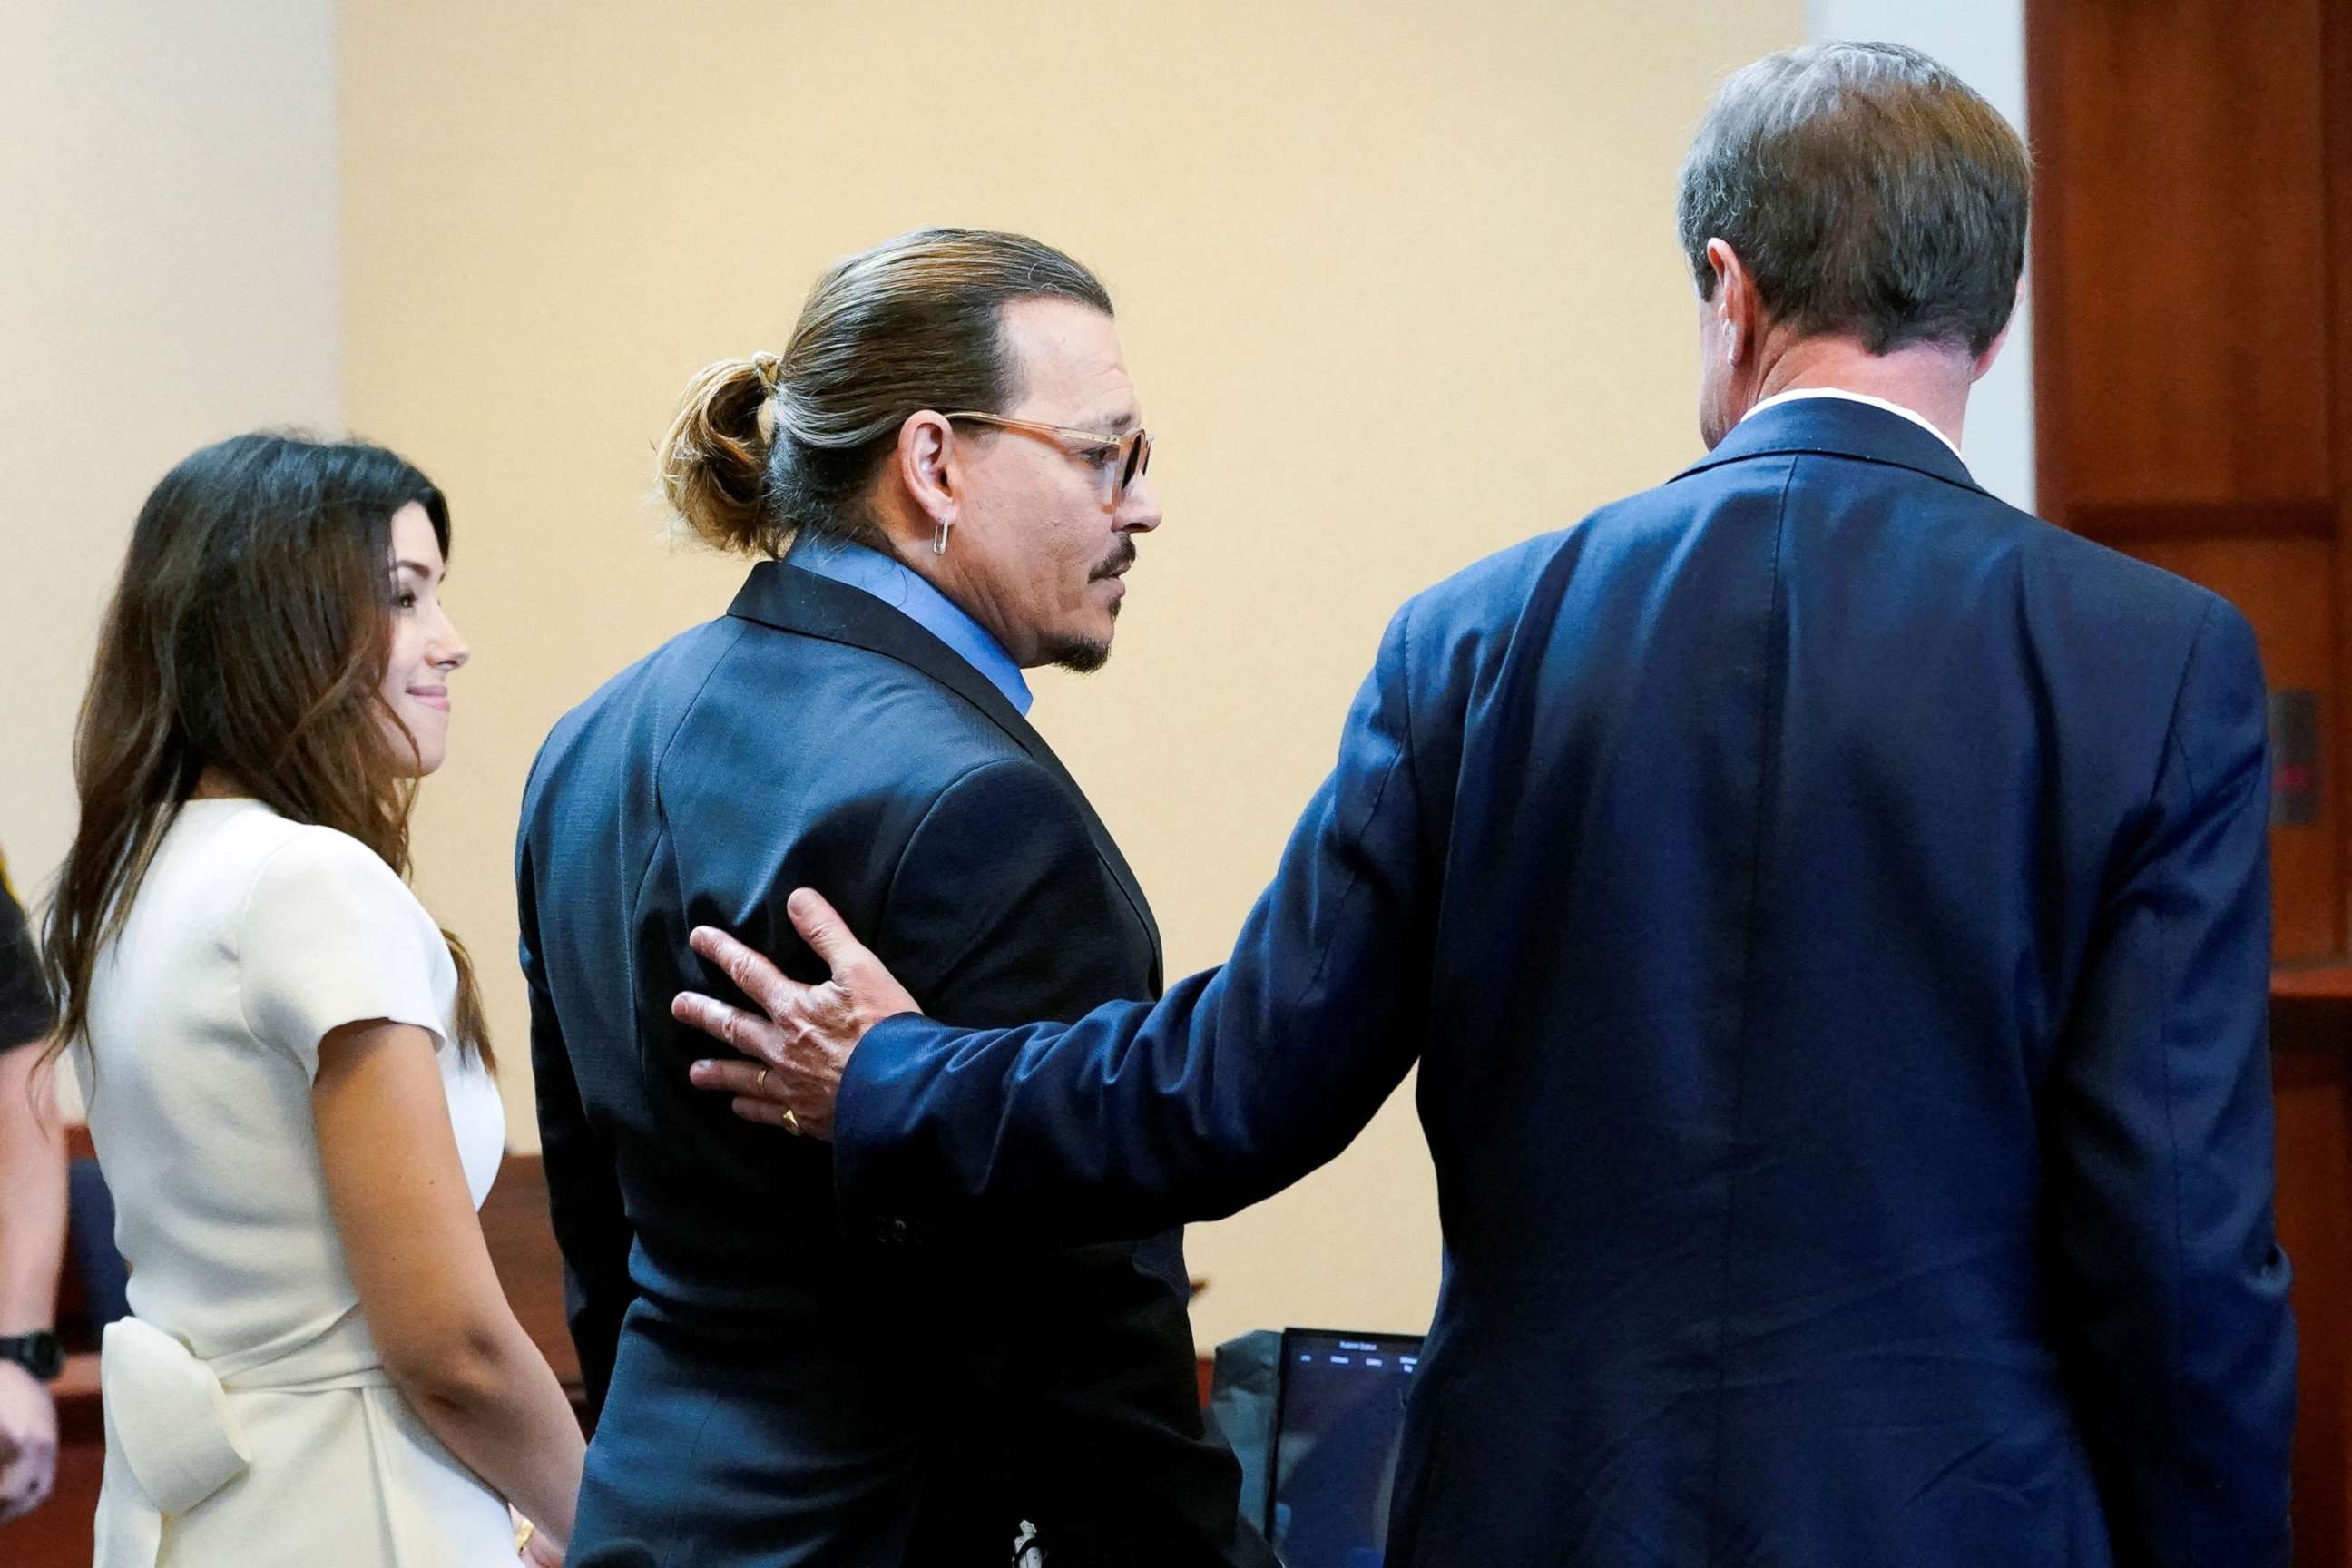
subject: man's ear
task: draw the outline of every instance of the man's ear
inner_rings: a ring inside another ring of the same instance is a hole
[[[892,473],[908,501],[932,529],[941,529],[953,525],[962,478],[950,423],[937,411],[921,410],[908,416],[898,428]]]
[[[1727,362],[1736,366],[1755,349],[1761,310],[1752,279],[1736,252],[1720,237],[1708,239],[1705,254],[1716,281],[1710,303],[1718,314]]]

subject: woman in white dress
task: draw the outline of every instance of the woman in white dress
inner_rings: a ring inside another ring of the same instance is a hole
[[[116,1203],[132,1316],[107,1330],[101,1363],[108,1454],[96,1527],[98,1566],[479,1568],[516,1560],[519,1513],[529,1560],[557,1564],[571,1527],[583,1443],[558,1383],[506,1305],[476,1218],[501,1156],[502,1118],[471,966],[407,889],[407,815],[415,783],[443,761],[450,676],[468,655],[438,599],[449,535],[446,503],[424,475],[382,448],[257,434],[207,447],[172,470],[142,509],[76,736],[79,823],[49,917],[47,960],[87,1095],[91,1135]]]

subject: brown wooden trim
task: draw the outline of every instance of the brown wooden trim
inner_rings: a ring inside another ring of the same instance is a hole
[[[2334,626],[2336,684],[2327,721],[2335,726],[2333,804],[2339,823],[2352,824],[2352,289],[2332,264],[2320,270],[2326,296],[2322,319],[2331,335],[2328,355],[2328,429],[2331,440],[2337,587]],[[2339,3],[2320,8],[2320,97],[2323,199],[2329,248],[2336,258],[2352,255],[2352,16]],[[2340,946],[2352,951],[2352,832],[2339,834],[2336,883],[2340,897],[2333,915]]]
[[[60,1443],[104,1443],[100,1404],[100,1357],[95,1352],[68,1355],[60,1378],[51,1386],[58,1418]]]
[[[2254,502],[2119,503],[2108,502],[2070,505],[2065,525],[2087,537],[2105,542],[2229,538],[2314,539],[2333,542],[2337,538],[2337,507],[2322,499]]]
[[[2276,1072],[2284,1079],[2294,1072],[2296,1058],[2340,1058],[2352,1055],[2352,964],[2336,963],[2274,969],[2271,987],[2271,1039]],[[2344,1200],[2352,1205],[2352,1192]]]
[[[2271,990],[2273,1005],[2284,1002],[2289,1005],[2309,1008],[2335,1008],[2352,1020],[2352,963],[2336,963],[2281,966],[2273,971]]]
[[[580,1387],[580,1364],[566,1322],[561,1253],[551,1226],[549,1195],[541,1155],[509,1152],[503,1160],[499,1176],[479,1212],[481,1227],[495,1267],[519,1321],[568,1390]]]

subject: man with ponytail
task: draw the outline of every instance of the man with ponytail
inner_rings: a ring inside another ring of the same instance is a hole
[[[531,773],[517,855],[546,1171],[570,1278],[571,1324],[599,1414],[574,1543],[638,1537],[698,1564],[1002,1564],[1031,1521],[1051,1566],[1271,1563],[1238,1514],[1238,1466],[1199,1412],[1180,1232],[1059,1251],[952,1244],[836,1205],[830,1154],[748,1099],[739,1117],[688,1080],[701,1038],[669,1016],[674,992],[724,984],[688,950],[688,931],[705,922],[748,933],[803,973],[824,969],[794,938],[784,898],[804,882],[827,887],[897,968],[960,1017],[1007,1023],[1159,994],[1161,952],[1149,905],[1101,822],[1026,715],[1025,668],[1097,668],[1108,655],[1137,538],[1159,525],[1139,409],[1103,286],[1069,257],[1014,234],[926,229],[846,258],[818,281],[783,352],[719,362],[693,380],[659,456],[664,489],[694,536],[757,562],[726,615],[673,638],[560,722]]]
[[[984,1026],[918,983],[901,991],[821,880],[791,902],[834,982],[806,987],[715,929],[689,939],[760,1010],[688,994],[675,1005],[743,1055],[698,1076],[835,1137],[844,1197],[946,1231],[1069,1241],[1234,1212],[1334,1158],[1411,1070],[1440,1193],[1447,1269],[1409,1400],[1383,1552],[1391,1568],[2286,1567],[2296,1378],[2289,1268],[2273,1224],[2264,683],[2252,628],[2221,597],[2013,510],[1978,488],[1960,452],[1970,390],[2000,350],[2025,257],[2032,163],[2017,132],[1946,67],[1903,46],[1836,41],[1767,56],[1724,82],[1685,161],[1677,209],[1700,345],[1699,426],[1710,455],[1666,483],[1475,564],[1400,608],[1349,712],[1335,759],[1223,965],[1070,1024]]]

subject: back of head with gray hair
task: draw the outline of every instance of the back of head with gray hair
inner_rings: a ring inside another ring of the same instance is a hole
[[[1678,232],[1703,298],[1712,299],[1716,282],[1705,251],[1709,238],[1723,238],[1746,266],[1768,313],[1801,334],[1852,334],[1874,354],[1926,342],[1985,353],[2009,321],[2023,265],[2031,186],[2031,160],[2019,135],[1980,96],[1936,61],[1911,48],[1883,43],[1830,43],[1773,54],[1733,74],[1715,97],[1680,172]]]

